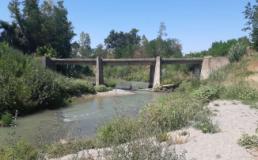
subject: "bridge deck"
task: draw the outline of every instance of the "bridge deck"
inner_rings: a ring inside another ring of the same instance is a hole
[[[136,59],[130,58],[132,59],[102,59],[103,64],[118,65],[146,65],[155,64],[155,58],[134,58]],[[55,64],[83,64],[92,65],[96,65],[96,59],[88,59],[76,58],[72,58],[58,59],[52,58],[51,61]],[[203,60],[202,58],[162,58],[161,61],[162,64],[201,64]]]

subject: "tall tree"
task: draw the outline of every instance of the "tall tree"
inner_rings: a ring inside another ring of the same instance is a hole
[[[138,31],[137,29],[133,29],[129,32],[117,32],[113,30],[112,30],[108,36],[104,41],[107,48],[107,49],[111,50],[115,57],[132,57],[133,53],[135,50],[140,44],[141,37],[138,35]]]
[[[247,19],[247,22],[245,28],[242,30],[246,31],[250,31],[251,41],[252,39],[253,46],[257,51],[258,49],[258,0],[256,0],[255,4],[253,6],[249,1],[245,8],[244,14],[246,19]]]
[[[87,33],[82,32],[80,35],[80,42],[79,40],[80,47],[79,52],[82,57],[91,57],[92,54],[91,45],[90,35]]]
[[[166,39],[167,35],[166,31],[166,27],[164,23],[162,22],[160,25],[157,37],[156,39],[152,40],[145,44],[145,54],[146,52],[149,56],[150,57],[160,56],[167,57],[181,57],[182,55],[182,51],[181,53],[182,47],[178,40],[176,39],[172,39],[170,38]]]
[[[33,53],[39,48],[47,46],[54,49],[57,52],[56,57],[69,57],[71,49],[71,39],[73,38],[74,34],[71,22],[67,18],[67,10],[64,8],[63,1],[59,1],[55,4],[50,0],[46,1],[45,0],[41,6],[39,6],[39,0],[25,0],[21,1],[17,0],[12,0],[9,4],[9,9],[11,13],[13,20],[11,24],[0,20],[0,29],[4,29],[1,33],[1,37],[11,45],[15,47],[20,49],[26,53]]]
[[[166,30],[166,26],[164,22],[161,22],[159,27],[158,36],[157,38],[160,39],[162,39],[166,37],[167,35]]]
[[[106,57],[107,55],[107,54],[106,50],[105,50],[103,45],[101,44],[97,45],[97,46],[94,50],[94,56]]]

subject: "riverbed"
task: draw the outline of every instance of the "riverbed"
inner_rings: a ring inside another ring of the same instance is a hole
[[[96,131],[98,127],[99,127],[109,120],[116,116],[136,116],[141,108],[155,100],[160,94],[148,91],[141,91],[131,91],[135,94],[115,96],[91,96],[84,101],[80,101],[80,103],[72,104],[66,107],[55,110],[47,110],[39,113],[24,117],[18,118],[16,127],[8,128],[0,128],[0,144],[4,145],[13,141],[16,141],[16,139],[23,139],[37,145],[51,143],[65,139],[81,138],[85,138],[95,136]]]

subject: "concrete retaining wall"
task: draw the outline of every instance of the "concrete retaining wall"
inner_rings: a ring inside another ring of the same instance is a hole
[[[203,80],[208,79],[210,74],[215,71],[229,64],[230,63],[228,58],[226,57],[204,57],[202,64],[201,74],[200,76],[201,80]]]

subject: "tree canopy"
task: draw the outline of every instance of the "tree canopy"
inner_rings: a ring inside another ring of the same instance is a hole
[[[247,20],[247,22],[245,28],[242,30],[246,31],[250,31],[250,34],[254,49],[258,50],[258,0],[256,0],[255,4],[253,6],[249,1],[248,4],[246,6],[244,13],[245,17]]]
[[[63,1],[58,1],[55,5],[51,0],[45,1],[40,5],[38,0],[12,0],[9,4],[9,8],[13,21],[10,23],[4,21],[0,21],[0,29],[2,29],[0,36],[0,41],[6,41],[12,46],[21,50],[25,53],[29,53],[30,54],[35,53],[38,48],[45,47],[54,49],[56,52],[56,57],[70,57],[71,49],[71,40],[75,34],[74,34],[71,22],[67,19],[67,10],[64,8]]]

